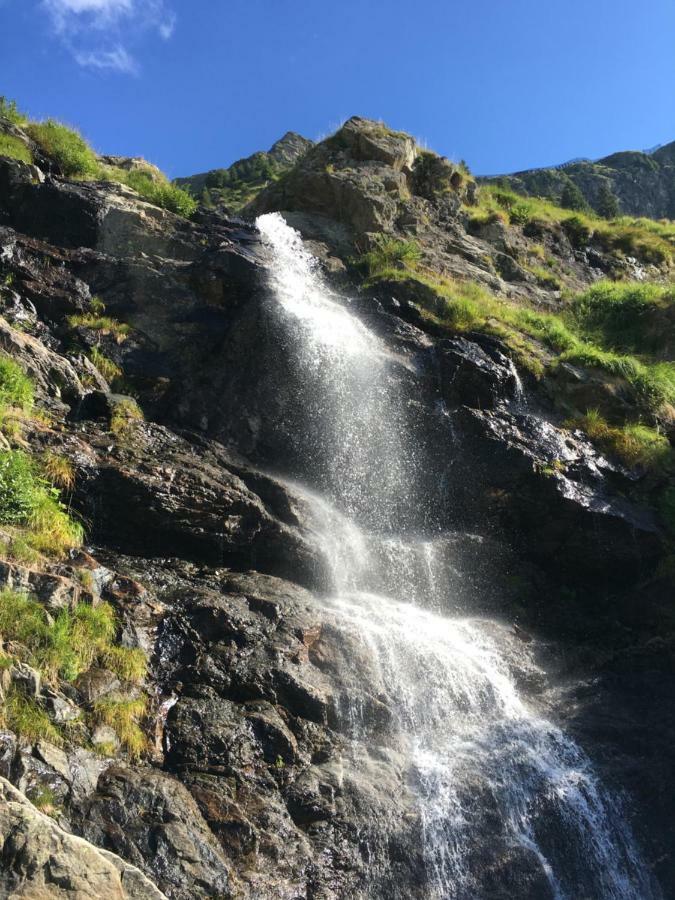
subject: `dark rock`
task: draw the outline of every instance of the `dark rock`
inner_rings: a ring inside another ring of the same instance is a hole
[[[112,767],[99,778],[97,792],[88,800],[81,828],[84,838],[116,853],[137,866],[174,900],[190,900],[197,897],[236,897],[236,880],[222,851],[203,819],[195,802],[180,782],[159,772],[148,769],[131,770]]]
[[[452,406],[460,404],[483,409],[491,409],[515,396],[519,386],[515,369],[509,358],[497,347],[489,348],[490,352],[475,343],[463,338],[456,338],[451,340],[439,342],[436,350],[439,368],[441,394],[446,403]]]

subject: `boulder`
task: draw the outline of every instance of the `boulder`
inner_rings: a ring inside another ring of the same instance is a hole
[[[76,900],[86,897],[104,897],[110,900],[166,900],[165,896],[137,869],[113,854],[100,850],[81,838],[64,832],[53,820],[35,808],[25,796],[4,779],[0,778],[0,890],[1,896],[37,900],[53,900],[57,898]]]

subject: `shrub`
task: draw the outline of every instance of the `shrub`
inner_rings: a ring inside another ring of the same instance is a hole
[[[14,135],[0,133],[0,156],[13,158],[25,163],[32,164],[33,160],[29,147],[19,138]]]
[[[575,248],[582,249],[589,244],[592,234],[592,230],[584,219],[578,216],[573,216],[562,220],[562,226],[567,234],[570,241]]]
[[[600,189],[596,205],[596,209],[599,215],[607,219],[613,219],[619,216],[619,204],[618,199],[606,182],[604,182]]]
[[[99,170],[98,160],[94,152],[78,132],[53,119],[49,119],[43,122],[29,124],[26,130],[32,139],[39,145],[43,152],[57,164],[65,177],[86,178],[92,178],[96,176]]]
[[[583,194],[577,185],[569,179],[565,184],[561,195],[560,204],[563,208],[575,211],[583,211],[587,209],[588,205]]]

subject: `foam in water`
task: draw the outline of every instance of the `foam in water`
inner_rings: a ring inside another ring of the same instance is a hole
[[[338,631],[364,646],[374,664],[372,694],[385,696],[395,718],[392,726],[405,746],[421,816],[427,883],[424,896],[438,900],[485,898],[481,870],[493,862],[478,855],[476,835],[488,833],[496,854],[520,853],[539,874],[556,900],[646,900],[658,897],[615,798],[600,785],[589,759],[570,738],[520,696],[514,672],[535,669],[523,646],[502,626],[479,619],[442,617],[429,609],[452,606],[452,600],[442,603],[449,563],[440,543],[398,532],[400,502],[424,505],[433,501],[416,490],[412,469],[420,460],[415,451],[424,437],[410,432],[402,402],[396,395],[380,343],[325,285],[299,236],[276,214],[262,216],[257,223],[273,257],[272,287],[295,338],[299,365],[323,399],[307,426],[323,437],[315,451],[324,457],[326,499],[312,498],[334,577],[333,596],[326,600],[326,616]],[[375,740],[364,707],[355,696],[344,711],[346,726],[355,741]],[[368,534],[357,523],[368,523]]]

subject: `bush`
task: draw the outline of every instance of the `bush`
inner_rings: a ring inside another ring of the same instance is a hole
[[[585,211],[588,207],[585,197],[577,185],[573,181],[568,180],[565,185],[562,192],[560,202],[561,207],[575,211]]]
[[[618,199],[606,182],[602,184],[599,193],[596,208],[599,215],[607,219],[613,219],[619,216],[619,204]]]
[[[13,135],[0,133],[0,156],[13,158],[30,165],[33,161],[31,151],[21,139]]]
[[[95,153],[78,132],[53,119],[49,119],[44,122],[38,123],[31,123],[26,129],[31,138],[37,143],[45,154],[57,164],[65,177],[84,178],[95,178],[99,171],[99,165]]]

